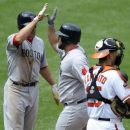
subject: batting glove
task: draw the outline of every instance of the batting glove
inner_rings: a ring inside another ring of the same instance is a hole
[[[48,23],[49,25],[53,25],[57,15],[57,8],[55,8],[52,15],[51,16],[47,15]]]
[[[58,85],[56,84],[55,83],[52,87],[52,91],[53,97],[57,105],[59,105],[59,101],[60,103],[59,98],[58,88],[57,90]]]
[[[34,19],[34,20],[36,23],[42,20],[44,16],[45,17],[46,16],[45,13],[48,6],[48,3],[45,3],[42,9]]]

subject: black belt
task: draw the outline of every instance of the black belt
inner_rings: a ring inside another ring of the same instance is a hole
[[[112,121],[117,120],[121,122],[122,122],[122,119],[116,119],[104,118],[98,118],[98,120],[105,121]]]
[[[106,121],[110,121],[110,118],[98,118],[98,120]]]
[[[37,82],[38,81],[34,82],[26,83],[20,83],[15,81],[11,81],[14,83],[12,84],[19,85],[26,87],[29,86],[27,87],[36,86]]]
[[[79,101],[75,103],[76,102],[72,103],[64,103],[64,107],[65,106],[76,104],[79,104],[84,102],[88,100],[85,98],[83,99],[82,99]]]

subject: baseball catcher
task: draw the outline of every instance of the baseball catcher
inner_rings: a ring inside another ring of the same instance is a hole
[[[117,95],[113,100],[111,104],[111,108],[114,113],[119,117],[124,118],[130,118],[130,106],[128,104],[121,101]],[[124,81],[125,82],[124,87],[128,86],[127,85],[128,79],[128,75],[125,73],[121,71],[119,71],[119,73]]]
[[[125,48],[123,42],[120,41],[114,38],[105,38],[100,40],[96,43],[95,48],[96,52],[91,55],[92,59],[93,58],[99,59],[99,62],[89,69],[89,73],[87,73],[86,78],[87,76],[86,91],[88,92],[87,97],[87,101],[89,118],[87,126],[87,130],[125,130],[125,129],[122,122],[122,118],[130,118],[130,112],[129,108],[130,104],[130,90],[127,83],[128,81],[128,75],[121,71],[119,67],[122,61],[124,54],[124,50]]]

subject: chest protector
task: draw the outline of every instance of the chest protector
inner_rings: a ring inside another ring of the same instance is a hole
[[[111,104],[111,101],[103,97],[102,96],[100,93],[96,84],[97,77],[98,77],[99,73],[103,71],[103,67],[100,68],[97,74],[97,75],[96,74],[94,78],[93,71],[93,67],[89,69],[90,75],[92,79],[92,81],[89,87],[89,90],[87,96],[87,100],[92,99],[98,100],[99,101],[103,101],[104,103]]]

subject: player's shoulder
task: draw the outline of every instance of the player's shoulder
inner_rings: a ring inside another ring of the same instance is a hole
[[[14,37],[17,33],[14,33],[10,35],[7,37],[8,40]]]
[[[113,76],[118,75],[117,73],[118,69],[114,67],[110,66],[103,66],[103,68],[102,73],[113,74],[110,76],[112,76],[115,75]]]
[[[118,70],[116,71],[120,78],[125,82],[129,81],[128,80],[128,76],[124,71]]]
[[[35,36],[34,39],[36,40],[44,43],[43,39],[38,36]]]
[[[72,56],[79,56],[77,57],[76,58],[80,57],[84,57],[85,56],[85,52],[83,48],[79,46],[79,47],[76,48],[71,51]]]
[[[88,60],[85,54],[81,52],[81,51],[76,49],[75,52],[74,50],[72,54],[71,52],[69,59],[71,60],[71,64],[78,65],[88,64]]]
[[[110,77],[112,77],[110,78],[116,81],[118,79],[120,79],[124,81],[128,80],[128,78],[127,74],[119,70],[118,68],[106,66],[103,71],[102,73],[104,73]]]

